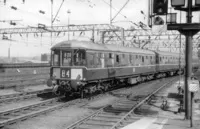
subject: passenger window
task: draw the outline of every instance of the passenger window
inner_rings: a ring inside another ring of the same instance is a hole
[[[142,61],[144,64],[144,56],[142,56]]]
[[[119,55],[116,55],[116,62],[119,63]]]
[[[112,53],[109,53],[109,57],[111,60],[112,56]]]
[[[94,53],[88,52],[87,55],[87,62],[88,68],[93,68],[94,66]]]
[[[125,58],[125,54],[122,54],[122,58]]]
[[[132,64],[133,60],[133,55],[130,54],[129,57],[129,64]]]
[[[105,56],[104,60],[105,58],[105,66],[108,67],[113,67],[114,63],[114,56],[113,58],[114,54],[110,53],[106,53],[104,54]]]
[[[95,53],[94,62],[95,68],[100,68],[101,66],[101,53]]]

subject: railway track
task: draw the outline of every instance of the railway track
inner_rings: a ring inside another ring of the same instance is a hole
[[[92,98],[88,99],[87,98],[83,99],[76,99],[68,101],[64,100],[63,101],[63,97],[59,97],[43,101],[44,102],[40,102],[33,104],[29,105],[18,108],[12,109],[6,111],[0,112],[0,128],[5,126],[8,125],[24,120],[49,112],[65,107],[72,106],[70,105],[80,104],[80,105],[84,104],[84,106],[88,102],[94,101],[100,97],[104,96],[104,94],[100,94]]]
[[[5,95],[0,96],[0,104],[3,103],[7,103],[15,101],[28,99],[38,97],[38,94],[50,93],[51,91],[51,89],[46,89],[48,90],[42,90],[27,92],[18,93]]]
[[[6,111],[0,112],[0,127],[1,127],[14,123],[39,115],[64,107],[75,104],[81,102],[81,100],[79,99],[73,100],[68,102],[64,102],[64,104],[61,100],[62,98],[58,97],[60,98],[55,98],[48,100],[46,100],[42,102],[40,102],[33,104],[21,107],[20,108],[10,109]]]
[[[0,112],[0,128],[5,126],[11,124],[37,116],[54,110],[59,109],[63,107],[66,107],[77,104],[84,104],[89,101],[95,101],[95,99],[100,97],[105,94],[100,94],[96,96],[89,100],[87,98],[85,99],[77,99],[71,100],[67,102],[66,101],[62,101],[61,102],[62,98],[55,98],[47,100],[33,104],[17,108],[8,110],[6,111]],[[110,117],[115,123],[117,122],[116,120],[120,120],[126,114],[124,114],[120,116],[119,115],[112,117],[114,116],[112,115],[108,115],[109,110],[111,111],[109,112],[114,112],[118,114],[120,112],[126,112],[134,108],[138,101],[124,100],[122,101],[117,101],[115,105],[114,104],[109,107],[110,106],[106,106],[97,111],[98,112],[93,113],[93,115],[89,116],[83,120],[81,120],[76,124],[81,123],[83,123],[86,119],[86,121],[91,119],[90,118],[94,119],[96,117],[101,115],[104,116],[104,113],[108,118]],[[125,108],[121,108],[122,106],[123,104]],[[114,121],[114,119],[115,117],[118,118]],[[116,91],[119,90],[118,88]],[[98,121],[98,120],[99,119],[95,120]]]
[[[131,99],[131,100],[126,97],[118,101],[113,104],[104,106],[92,114],[74,123],[66,128],[67,129],[114,129],[123,127],[128,124],[140,119],[142,117],[134,116],[134,111],[138,108],[144,103],[151,100],[152,96],[165,87],[172,84],[176,79],[176,78],[169,81],[160,87],[156,89],[151,89],[151,91],[143,95],[134,96],[134,99]]]

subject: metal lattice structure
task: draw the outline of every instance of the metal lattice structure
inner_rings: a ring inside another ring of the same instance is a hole
[[[168,51],[175,52],[179,52],[179,48],[181,47],[181,50],[184,54],[185,42],[185,37],[183,36],[182,35],[180,39],[180,33],[177,31],[161,31],[153,31],[150,29],[131,29],[125,30],[122,28],[117,26],[106,24],[89,24],[85,25],[77,25],[61,26],[57,26],[49,27],[43,26],[24,28],[8,28],[0,29],[0,33],[4,36],[10,34],[8,35],[19,34],[27,34],[31,33],[35,34],[44,33],[53,33],[58,34],[62,32],[64,33],[67,32],[82,32],[86,31],[88,32],[92,32],[96,31],[101,33],[100,42],[107,44],[116,44],[131,47],[136,47],[145,49],[156,50],[168,49]],[[199,47],[200,37],[200,33],[199,33],[193,37],[193,47],[195,52],[197,51]],[[181,46],[180,44],[181,41]]]
[[[6,28],[0,29],[0,34],[18,34],[35,33],[43,33],[56,32],[60,32],[77,31],[98,31],[115,30],[119,30],[123,28],[120,28],[120,27],[107,24],[89,24],[87,25],[77,25],[61,26],[55,26],[49,27],[51,26],[36,27],[20,28]]]
[[[152,30],[146,29],[141,29],[133,30],[135,29],[131,30],[124,30],[123,34],[123,36],[121,31],[106,31],[104,34],[104,39],[105,43],[120,42],[125,46],[136,47],[153,50],[162,50],[162,48],[166,48],[171,52],[179,52],[179,48],[181,47],[181,51],[184,52],[185,44],[185,36],[181,35],[181,37],[180,38],[180,33],[177,31],[169,31],[153,32]],[[197,51],[199,47],[200,37],[200,33],[199,33],[193,37],[193,49],[195,52]]]

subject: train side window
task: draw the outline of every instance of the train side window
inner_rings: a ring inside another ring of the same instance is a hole
[[[114,54],[112,53],[105,53],[104,56],[105,54],[104,58],[105,56],[104,60],[105,58],[105,66],[108,67],[113,67],[114,65],[114,56],[113,58]]]
[[[144,56],[142,56],[142,61],[144,64]]]
[[[94,60],[95,69],[96,68],[100,68],[101,66],[101,53],[95,53]]]
[[[119,57],[119,55],[116,55],[116,62],[119,63],[120,62]]]
[[[136,55],[136,59],[138,59],[138,55]]]
[[[93,68],[94,66],[94,53],[90,52],[88,52],[87,55],[87,62],[88,68]]]
[[[60,65],[60,51],[55,51],[51,52],[53,53],[53,65],[57,66]]]
[[[125,58],[125,54],[123,52],[122,57],[123,58]]]
[[[133,55],[129,54],[129,64],[132,64],[132,56]]]
[[[112,56],[112,53],[109,53],[109,57],[111,60]]]

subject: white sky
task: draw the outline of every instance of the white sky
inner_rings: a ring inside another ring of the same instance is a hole
[[[18,21],[16,26],[12,26],[7,22],[0,22],[0,28],[26,27],[29,26],[37,26],[38,22],[49,26],[51,22],[51,0],[25,0],[25,4],[22,4],[22,0],[8,0],[5,6],[2,0],[0,0],[0,20],[21,20],[23,21]],[[69,10],[71,11],[70,18],[70,24],[109,24],[110,16],[110,8],[108,4],[110,0],[65,0],[63,6],[62,6],[57,18],[61,21],[59,22],[54,22],[54,25],[68,25],[68,15],[67,11]],[[12,35],[12,41],[4,41],[0,39],[0,56],[7,56],[7,52],[9,45],[11,48],[11,56],[30,56],[37,55],[42,53],[49,52],[51,45],[49,35],[44,35],[41,37],[34,37],[33,34],[29,34],[27,39],[26,35],[22,35],[22,37],[18,35]],[[141,9],[147,16],[148,4],[147,0],[130,0],[126,6],[121,12],[115,19],[113,24],[119,26],[126,28],[134,25],[126,21],[132,21],[136,23],[140,21],[146,24],[148,19],[143,17],[145,16],[140,13]],[[128,0],[112,0],[112,5],[113,7],[112,12],[113,17],[117,12]],[[53,11],[53,15],[55,16],[60,5],[63,0],[54,0]],[[62,38],[53,38],[53,45],[59,41],[66,39],[64,35]],[[11,9],[10,6],[14,6],[18,8],[16,11]],[[39,9],[45,11],[45,14],[39,13]],[[193,18],[199,20],[198,15],[195,14]],[[124,18],[121,14],[122,14],[128,18]]]

